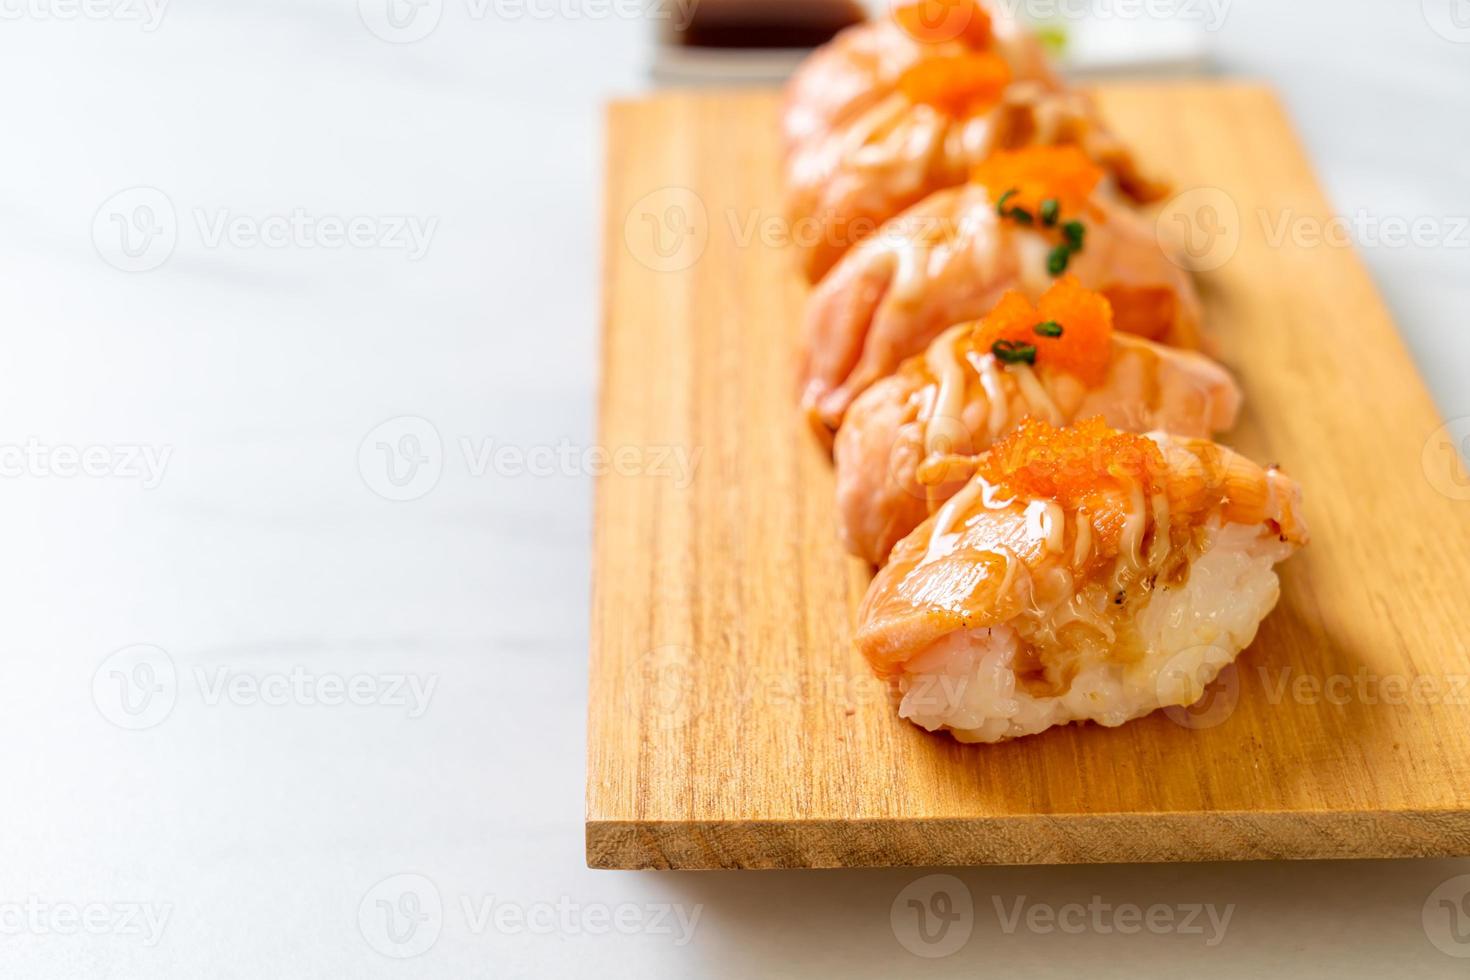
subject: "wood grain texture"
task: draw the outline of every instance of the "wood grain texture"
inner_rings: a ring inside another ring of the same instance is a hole
[[[781,239],[776,99],[771,93],[674,95],[614,105],[609,112],[601,444],[631,462],[597,481],[586,826],[588,864],[608,868],[742,868],[1470,855],[1470,659],[1464,631],[1470,564],[1470,496],[1432,404],[1370,280],[1351,249],[1275,233],[1332,217],[1274,96],[1257,86],[1110,87],[1098,93],[1104,112],[1147,162],[1184,192],[1197,243],[1229,258],[1200,277],[1215,351],[1237,374],[1247,397],[1243,421],[1224,441],[1262,462],[1278,462],[1304,485],[1314,544],[1282,566],[1283,598],[1208,707],[1174,719],[1160,712],[1117,729],[1072,726],[997,746],[963,746],[905,723],[851,645],[851,621],[869,573],[836,542],[831,466],[795,411],[794,347],[804,295]],[[665,446],[699,460],[691,482],[656,464]]]

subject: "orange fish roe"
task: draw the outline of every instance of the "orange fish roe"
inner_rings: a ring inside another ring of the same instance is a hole
[[[922,59],[905,71],[898,80],[898,88],[910,101],[931,105],[956,116],[980,111],[998,103],[1011,78],[1009,66],[1001,56],[987,52],[959,54]]]
[[[976,472],[1015,497],[1052,499],[1072,511],[1097,493],[1141,486],[1146,497],[1163,488],[1168,474],[1159,447],[1145,436],[1121,432],[1107,426],[1101,417],[1089,418],[1070,427],[1057,428],[1042,420],[1028,417],[980,458]]]
[[[987,353],[999,340],[1014,345],[1029,345],[1035,348],[1035,363],[1071,373],[1088,385],[1097,385],[1105,378],[1111,356],[1113,314],[1108,300],[1102,295],[1082,287],[1075,277],[1068,275],[1056,280],[1035,306],[1018,290],[1009,290],[993,310],[977,323],[973,338],[976,350]]]
[[[1009,192],[1006,206],[1023,208],[1033,215],[1039,214],[1044,200],[1055,199],[1064,215],[1073,215],[1086,206],[1093,191],[1103,176],[1103,170],[1075,145],[1026,147],[1018,150],[996,152],[974,168],[971,180],[986,187],[997,200]]]
[[[972,0],[920,0],[896,8],[893,12],[895,22],[915,41],[932,44],[958,40],[973,49],[980,50],[989,46],[993,37],[991,18],[987,11]]]

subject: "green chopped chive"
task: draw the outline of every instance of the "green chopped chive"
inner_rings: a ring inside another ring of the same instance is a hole
[[[1017,341],[1005,340],[998,340],[993,343],[991,350],[998,360],[1005,364],[1023,363],[1034,365],[1036,359],[1037,351],[1034,345]]]
[[[1013,188],[1004,192],[998,200],[996,206],[997,214],[1004,217],[1007,211],[1006,206],[1008,200],[1013,196],[1018,193],[1018,189]]]
[[[1080,250],[1083,246],[1085,235],[1085,228],[1080,221],[1073,220],[1065,223],[1062,227],[1063,233],[1068,243],[1073,250]]]
[[[1054,338],[1062,336],[1064,327],[1055,321],[1045,321],[1035,325],[1033,329],[1036,334],[1045,337]]]
[[[1055,24],[1044,24],[1037,26],[1035,33],[1043,46],[1054,56],[1062,54],[1068,46],[1068,36],[1066,28]]]
[[[1059,201],[1053,197],[1042,201],[1040,208],[1040,214],[1043,224],[1048,227],[1052,227],[1057,223],[1059,212]]]
[[[1018,223],[1024,225],[1030,225],[1034,223],[1034,218],[1030,211],[1019,207],[1010,208],[1008,215]]]
[[[1059,276],[1065,271],[1069,263],[1073,248],[1067,244],[1061,244],[1054,247],[1048,254],[1047,263],[1048,272],[1053,276]]]

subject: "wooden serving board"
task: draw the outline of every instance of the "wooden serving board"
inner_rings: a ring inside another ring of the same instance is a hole
[[[1282,567],[1282,601],[1204,708],[1155,714],[1117,729],[1072,726],[997,746],[965,746],[902,721],[849,642],[855,608],[870,577],[836,542],[831,465],[795,410],[794,347],[805,293],[782,238],[775,94],[670,95],[613,105],[609,114],[601,444],[627,462],[597,482],[586,837],[588,864],[605,868],[743,868],[1470,855],[1470,609],[1470,494],[1451,442],[1355,252],[1297,232],[1332,216],[1286,119],[1269,90],[1239,84],[1104,88],[1101,108],[1148,164],[1190,194],[1164,222],[1192,230],[1203,265],[1223,263],[1199,276],[1215,351],[1241,379],[1247,411],[1226,441],[1261,462],[1278,462],[1304,485],[1314,543]],[[676,452],[697,463],[692,480],[679,479]]]

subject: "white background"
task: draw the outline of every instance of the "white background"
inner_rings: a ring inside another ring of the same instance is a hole
[[[0,330],[0,443],[41,453],[0,480],[0,759],[0,976],[882,975],[927,969],[969,976],[1241,975],[1250,969],[1301,976],[1463,976],[1470,964],[1432,945],[1422,916],[1431,891],[1470,861],[972,870],[957,872],[974,901],[972,938],[946,959],[916,959],[889,923],[895,899],[922,871],[658,874],[588,872],[581,854],[590,483],[578,464],[544,477],[473,471],[461,446],[588,446],[593,434],[601,103],[644,86],[648,24],[616,17],[472,17],[470,0],[446,0],[439,28],[417,44],[388,44],[365,28],[355,0],[174,0],[151,32],[128,14],[65,20],[67,0],[0,0]],[[1470,215],[1470,47],[1435,33],[1450,5],[1239,2],[1211,38],[1224,68],[1277,83],[1339,210],[1402,218]],[[1448,417],[1470,416],[1467,364],[1470,251],[1462,247],[1366,247],[1362,253]],[[1057,910],[1072,902],[1235,906],[1222,942],[1186,932],[1124,936],[1089,923],[1080,934],[1005,927],[996,911],[1022,900]],[[313,217],[436,218],[428,250],[210,241],[206,230],[223,217],[254,221],[299,210]],[[115,193],[140,185],[162,192],[175,217],[176,248],[158,269],[128,274],[107,264],[92,236],[118,262]],[[395,674],[436,685],[419,718],[407,704],[321,705],[289,692],[283,705],[215,686],[235,675],[262,681],[295,669],[326,685],[361,675],[387,703]],[[403,872],[425,876],[444,910],[415,936],[427,951],[407,961],[383,956],[374,885]],[[443,443],[438,485],[404,503],[373,456],[425,423],[374,428],[403,415],[428,421]],[[105,657],[145,643],[167,717],[122,714],[118,685],[138,664]],[[475,921],[485,901],[555,918],[531,929]],[[101,447],[111,476],[64,476],[67,448]],[[171,452],[157,487],[130,473],[127,446]],[[671,904],[700,919],[683,946],[644,907]],[[122,919],[130,902],[169,916],[155,945]],[[583,918],[626,904],[625,929],[594,936]],[[68,930],[68,912],[101,902],[99,935]],[[157,722],[132,732],[108,719]]]

